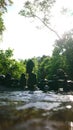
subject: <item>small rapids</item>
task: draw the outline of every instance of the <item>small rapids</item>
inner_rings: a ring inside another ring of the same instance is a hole
[[[11,92],[5,91],[0,91],[0,130],[36,130],[72,130],[73,128],[73,95],[70,91],[70,93],[63,93],[49,92],[45,92],[47,93],[40,91],[15,91]]]

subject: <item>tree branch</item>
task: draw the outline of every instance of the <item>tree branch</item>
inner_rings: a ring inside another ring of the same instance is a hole
[[[50,31],[54,32],[59,39],[61,39],[61,38],[58,33],[45,23],[41,18],[36,15],[34,16],[39,19]]]

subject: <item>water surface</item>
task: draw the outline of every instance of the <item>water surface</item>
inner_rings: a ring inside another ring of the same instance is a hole
[[[61,93],[49,92],[45,93],[41,91],[33,91],[35,92],[29,91],[15,91],[11,92],[5,91],[4,92],[0,91],[0,130],[36,130],[72,130],[73,128],[73,97],[72,93]]]

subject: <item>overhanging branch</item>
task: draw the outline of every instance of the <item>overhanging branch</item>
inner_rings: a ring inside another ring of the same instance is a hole
[[[61,38],[58,33],[45,23],[41,18],[36,15],[34,16],[39,19],[50,31],[54,32],[59,39],[61,39]]]

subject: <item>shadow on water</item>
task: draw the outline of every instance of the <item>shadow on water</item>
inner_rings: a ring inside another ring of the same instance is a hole
[[[41,91],[29,92],[31,91],[24,91],[26,92],[20,91],[21,92],[17,91],[19,92],[0,92],[0,130],[36,130],[72,130],[73,128],[73,97],[71,93],[67,94],[68,93],[60,94],[62,93],[57,93],[57,94],[53,92],[44,93]]]

